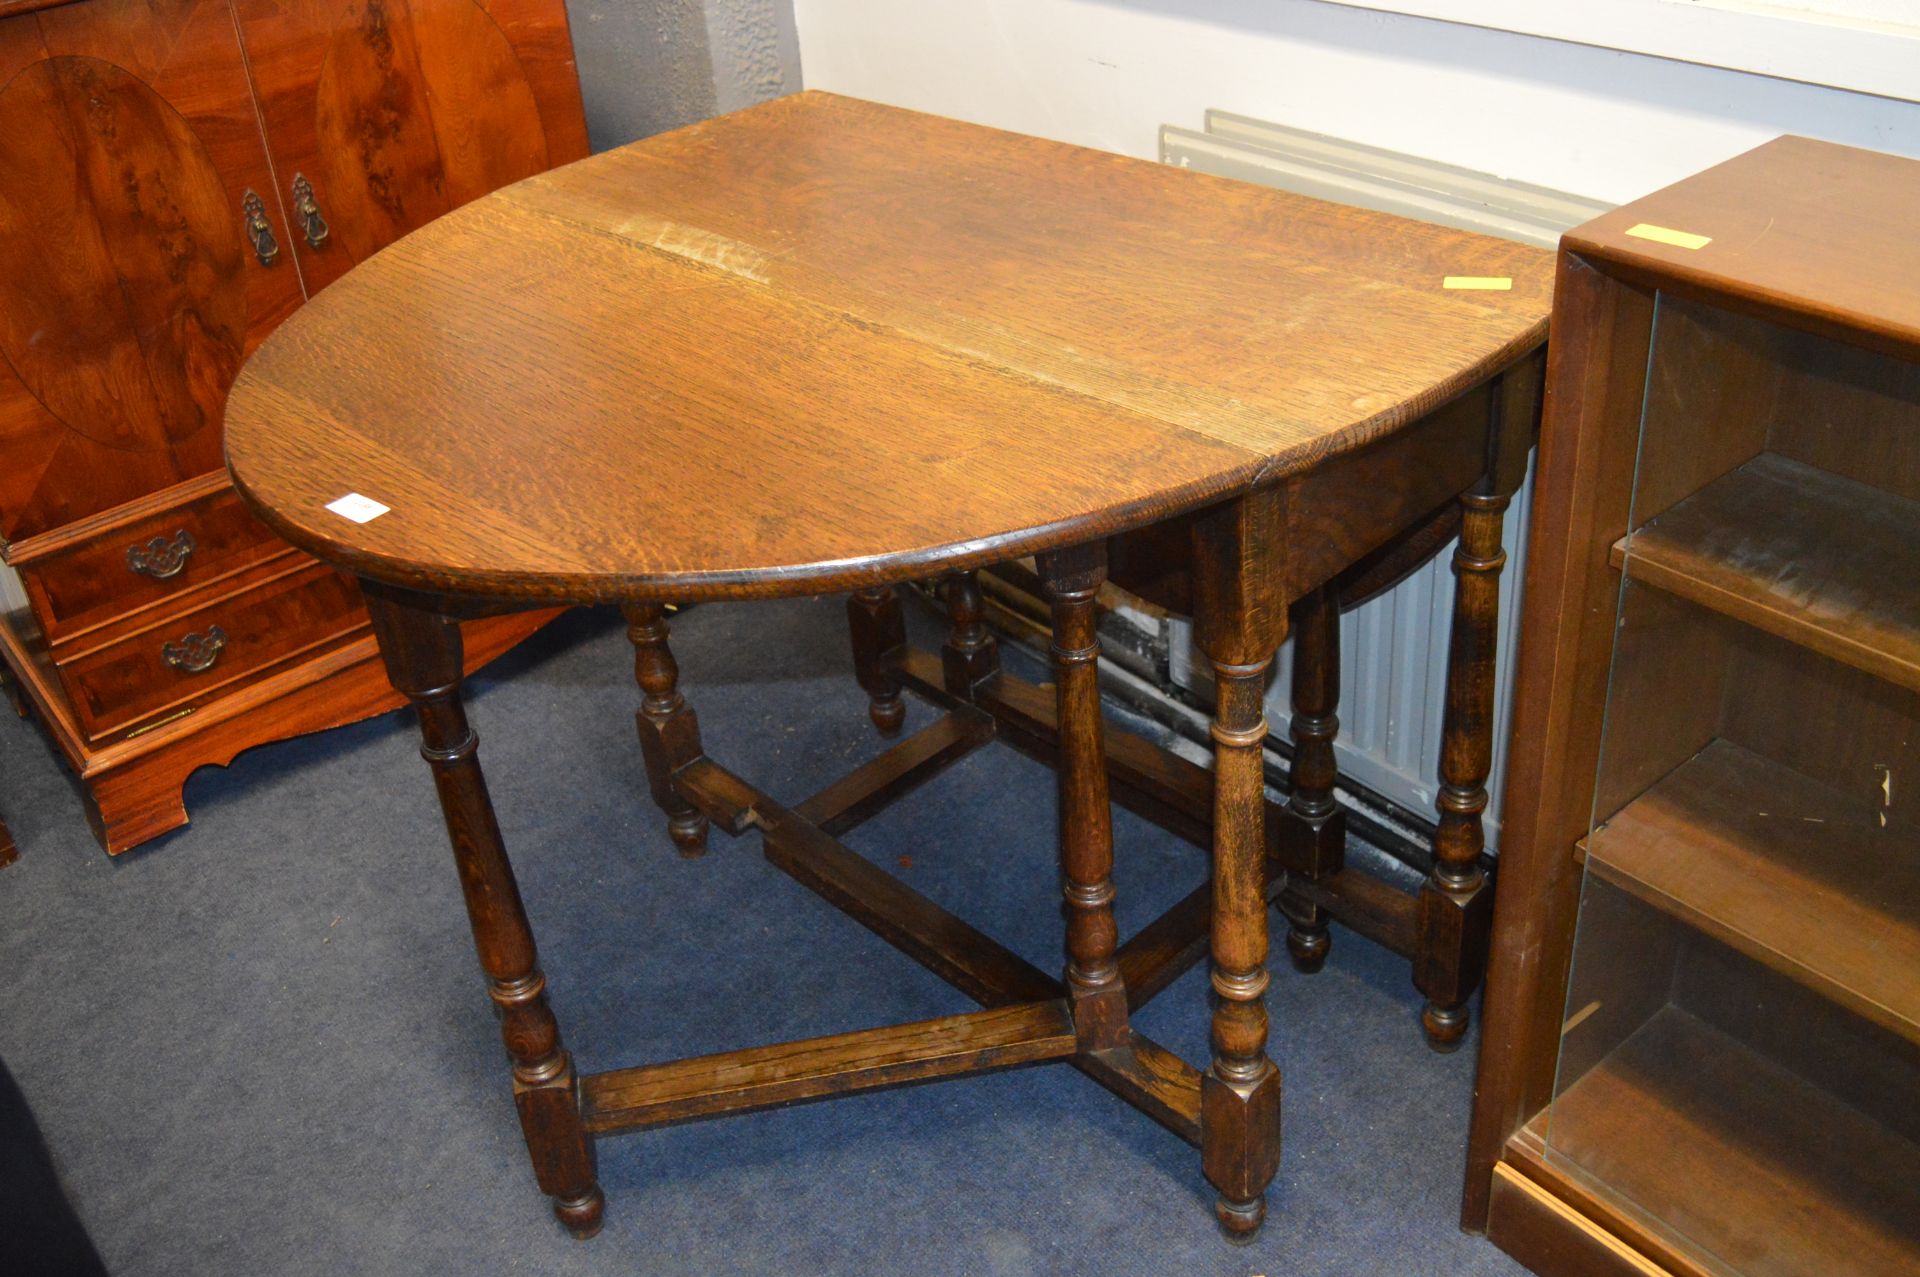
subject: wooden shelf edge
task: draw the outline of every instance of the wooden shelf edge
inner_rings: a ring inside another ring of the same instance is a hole
[[[1920,691],[1920,596],[1908,582],[1920,581],[1920,504],[1772,453],[1763,453],[1682,500],[1612,546],[1610,558],[1628,577],[1907,689]],[[1818,584],[1790,594],[1770,587],[1782,571],[1809,563]],[[1883,606],[1842,616],[1840,602],[1863,599]]]
[[[1716,740],[1614,815],[1584,842],[1587,872],[1892,1033],[1920,1044],[1920,873],[1913,874],[1913,911],[1887,910],[1849,896],[1843,884],[1820,871],[1859,858],[1856,841],[1871,835],[1851,827],[1839,795],[1781,765],[1723,740]],[[1727,801],[1727,775],[1740,777],[1730,797],[1787,808],[1808,794],[1833,805],[1781,814],[1782,837],[1775,843],[1752,837],[1731,818],[1716,820],[1715,805]],[[1758,892],[1762,906],[1740,894],[1769,876],[1789,876],[1804,889],[1780,893]],[[1706,812],[1699,826],[1687,826],[1683,813]],[[1802,823],[1817,825],[1819,833],[1801,833]],[[1671,854],[1674,843],[1683,845],[1685,856]]]
[[[1502,1161],[1670,1272],[1722,1277],[1730,1271],[1854,1274],[1920,1270],[1920,1148],[1752,1047],[1671,1005],[1659,1011],[1571,1085],[1505,1144]],[[1739,1249],[1763,1244],[1766,1254],[1740,1256]]]

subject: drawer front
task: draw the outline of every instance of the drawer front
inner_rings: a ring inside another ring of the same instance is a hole
[[[350,578],[301,556],[295,569],[183,612],[58,664],[76,714],[90,738],[96,739],[167,717],[260,678],[292,659],[324,649],[357,634],[367,624],[357,588]]]
[[[249,514],[237,494],[225,488],[180,506],[100,534],[77,545],[19,565],[44,633],[53,646],[132,611],[183,596],[275,555],[296,553]]]

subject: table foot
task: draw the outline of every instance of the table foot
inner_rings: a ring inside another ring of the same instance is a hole
[[[678,689],[678,667],[669,645],[670,628],[661,604],[634,604],[623,609],[635,655],[635,677],[644,699],[635,719],[652,796],[668,818],[668,834],[680,856],[693,859],[706,851],[709,821],[676,787],[675,773],[703,756],[696,715]]]
[[[1241,1201],[1222,1196],[1216,1198],[1215,1207],[1216,1218],[1228,1240],[1240,1244],[1251,1243],[1264,1221],[1266,1213],[1266,1202],[1263,1196]]]
[[[1430,1048],[1438,1053],[1447,1054],[1456,1051],[1465,1037],[1470,1024],[1470,1014],[1466,1006],[1442,1007],[1430,1001],[1424,1005],[1421,1018]]]
[[[597,1184],[582,1193],[569,1197],[556,1197],[551,1200],[555,1216],[571,1235],[580,1240],[590,1239],[600,1232],[604,1223],[605,1199],[603,1192]]]
[[[882,737],[898,734],[904,722],[905,708],[900,682],[892,670],[888,656],[906,643],[904,621],[894,586],[882,586],[857,590],[849,596],[847,606],[856,678],[869,697],[868,717]]]

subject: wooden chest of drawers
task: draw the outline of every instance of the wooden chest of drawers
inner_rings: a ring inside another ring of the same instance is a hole
[[[228,386],[248,352],[307,298],[385,244],[479,194],[586,154],[585,129],[563,0],[0,0],[0,652],[82,781],[102,843],[116,853],[186,822],[179,789],[195,766],[225,763],[247,746],[362,718],[400,702],[387,686],[355,586],[278,539],[244,510],[224,476],[219,424]],[[551,617],[548,611],[470,623],[469,664],[488,660]]]

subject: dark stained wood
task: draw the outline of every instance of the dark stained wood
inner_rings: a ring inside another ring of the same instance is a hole
[[[1193,524],[1196,638],[1213,666],[1217,702],[1211,727],[1215,773],[1212,860],[1211,986],[1216,997],[1211,1029],[1212,1057],[1202,1090],[1202,1168],[1218,1192],[1215,1217],[1230,1234],[1248,1235],[1259,1228],[1266,1212],[1265,1192],[1279,1166],[1282,1080],[1267,1052],[1267,848],[1262,750],[1267,730],[1263,712],[1265,677],[1287,627],[1286,599],[1278,594],[1280,539],[1276,534],[1285,517],[1284,494],[1269,487],[1227,504]]]
[[[1113,912],[1113,839],[1097,670],[1099,650],[1094,603],[1106,575],[1106,544],[1096,542],[1039,555],[1036,566],[1053,615],[1053,638],[1050,649],[1059,735],[1059,848],[1066,919],[1066,984],[1083,1050],[1096,1051],[1122,1045],[1128,1036],[1126,992],[1114,954],[1119,939]]]
[[[1060,984],[1003,946],[810,825],[766,801],[756,803],[769,861],[984,1006],[1036,1000],[1058,995]]]
[[[1189,1144],[1197,1147],[1202,1143],[1201,1126],[1202,1075],[1173,1053],[1136,1031],[1124,1045],[1077,1056],[1072,1061],[1074,1067],[1140,1110]]]
[[[942,594],[949,620],[949,630],[942,649],[946,691],[963,699],[970,699],[974,688],[999,671],[997,639],[988,631],[977,572],[965,571],[948,575],[943,582]]]
[[[602,1225],[605,1198],[597,1182],[592,1144],[581,1125],[573,1064],[548,1003],[532,935],[477,758],[478,738],[467,722],[459,691],[462,669],[461,632],[456,622],[404,596],[376,592],[368,594],[368,607],[392,684],[412,701],[420,722],[423,756],[433,771],[489,996],[500,1012],[502,1037],[512,1065],[513,1091],[540,1189],[552,1199],[555,1215],[575,1236],[592,1236]]]
[[[1736,745],[1718,740],[1615,815],[1588,840],[1588,870],[1915,1043],[1920,1043],[1920,871],[1903,830],[1882,828],[1874,810]]]
[[[1494,901],[1479,862],[1484,849],[1483,814],[1488,802],[1486,786],[1492,763],[1499,576],[1507,558],[1502,543],[1503,514],[1523,478],[1537,420],[1540,366],[1531,359],[1503,373],[1493,385],[1488,408],[1492,419],[1486,435],[1486,474],[1473,491],[1461,495],[1461,531],[1452,562],[1456,585],[1449,649],[1433,868],[1420,896],[1414,983],[1428,998],[1421,1017],[1430,1044],[1449,1051],[1463,1039],[1468,1023],[1467,1001],[1479,984],[1486,962]]]
[[[1104,730],[1109,778],[1115,800],[1201,849],[1212,848],[1213,772],[1141,737],[1108,725]],[[1291,889],[1358,933],[1403,956],[1412,957],[1417,899],[1388,882],[1344,869],[1315,882],[1302,876]],[[1055,710],[1047,690],[1003,671],[975,689],[976,704],[993,715],[1002,738],[1051,763],[1057,755]],[[1277,832],[1293,818],[1287,807],[1268,802],[1270,873],[1276,878],[1301,871],[1303,863],[1291,859],[1290,842]],[[940,664],[929,655],[909,648],[898,666],[910,687],[935,697],[942,691]]]
[[[635,720],[653,798],[669,817],[668,832],[681,856],[699,856],[706,848],[709,819],[676,789],[675,774],[703,757],[696,716],[677,688],[678,668],[669,646],[669,627],[663,606],[656,604],[634,604],[625,608],[629,639],[635,651],[635,677],[644,698]]]
[[[1614,546],[1613,559],[1628,575],[1910,689],[1920,690],[1920,503],[1766,452],[1693,494]]]
[[[927,726],[798,805],[794,810],[798,817],[829,835],[837,837],[855,827],[994,737],[994,721],[988,714],[957,705]]]
[[[581,1118],[588,1132],[605,1133],[745,1111],[1070,1056],[1078,1050],[1071,1013],[1064,999],[976,1011],[890,1027],[839,1034],[585,1076],[581,1081]]]
[[[1289,847],[1288,863],[1300,863],[1299,876],[1313,882],[1339,873],[1344,866],[1345,818],[1333,794],[1339,772],[1333,745],[1338,733],[1339,661],[1338,605],[1331,588],[1323,585],[1295,604],[1290,734],[1295,748],[1291,764],[1288,809],[1295,819],[1277,829],[1277,841]],[[1320,971],[1330,949],[1329,912],[1294,890],[1281,895],[1281,906],[1290,923],[1286,941],[1294,967],[1305,974]]]
[[[904,721],[905,709],[900,686],[889,665],[889,655],[905,643],[904,622],[895,590],[884,586],[857,590],[850,594],[847,603],[856,678],[869,697],[868,716],[881,736],[897,735]]]
[[[374,578],[508,597],[731,597],[882,584],[1082,541],[1216,500],[1256,477],[1298,472],[1388,435],[1460,395],[1539,342],[1547,283],[1544,257],[1523,247],[811,92],[595,157],[460,209],[366,265],[250,364],[227,420],[230,460],[271,526],[305,548]],[[352,526],[321,508],[347,490],[388,498],[393,514]],[[1439,283],[1451,273],[1512,275],[1512,293],[1446,292]],[[718,490],[763,516],[745,537],[711,519]],[[522,473],[570,493],[565,511],[512,496]],[[640,469],[655,474],[642,511],[627,477]],[[740,467],[734,437],[755,439],[755,466]],[[778,497],[740,487],[777,482]]]
[[[695,805],[714,824],[734,835],[745,833],[757,823],[759,818],[755,808],[761,797],[758,791],[710,759],[701,756],[674,773],[675,789]]]

